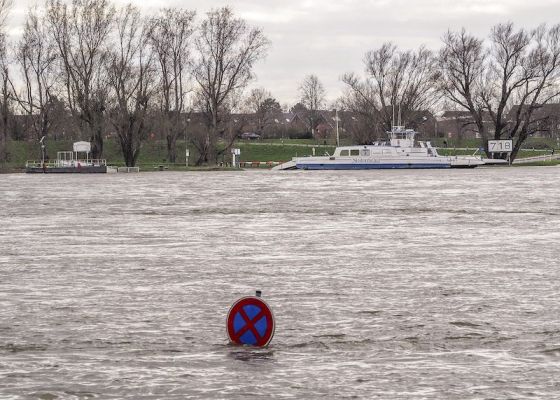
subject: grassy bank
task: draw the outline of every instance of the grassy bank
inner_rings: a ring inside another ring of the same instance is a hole
[[[309,156],[313,154],[313,147],[316,155],[333,154],[335,145],[325,145],[314,140],[278,140],[254,141],[238,141],[234,146],[240,148],[241,152],[240,161],[270,161],[283,162],[297,156]],[[148,141],[143,144],[137,165],[143,170],[158,170],[161,165],[167,169],[180,170],[185,170],[185,142],[180,142],[177,146],[177,164],[168,163],[166,146],[164,141]],[[26,160],[40,159],[40,149],[37,142],[10,141],[8,147],[9,159],[7,163],[0,165],[0,169],[4,172],[20,171],[24,169]],[[119,145],[115,140],[105,140],[104,145],[104,157],[109,165],[122,166],[124,164]],[[72,141],[48,141],[47,146],[47,152],[51,159],[55,159],[57,151],[67,151],[72,149]],[[518,158],[528,157],[550,153],[550,150],[536,148],[550,145],[547,140],[539,143],[534,150],[530,147],[520,151]],[[475,151],[452,148],[453,143],[448,143],[448,147],[439,149],[440,155],[470,155]],[[196,150],[190,146],[190,154],[189,163],[191,167],[196,160]],[[231,154],[225,154],[217,161],[231,162]],[[481,143],[462,143],[464,147],[477,148]],[[195,170],[215,170],[210,167]]]
[[[538,166],[555,166],[560,165],[560,160],[552,160],[548,161],[540,161],[528,162],[517,164],[515,163],[511,165],[515,167]]]
[[[315,146],[317,155],[322,155],[326,151],[332,153],[334,146],[317,145],[310,141],[284,141],[279,140],[272,142],[249,142],[241,141],[234,146],[241,149],[241,161],[286,161],[295,156],[306,156],[311,155]],[[166,145],[164,141],[148,141],[143,144],[138,161],[138,166],[149,170],[163,164],[166,168],[185,169],[185,143],[181,142],[177,144],[177,164],[168,163]],[[39,144],[35,142],[11,141],[8,146],[9,161],[1,166],[3,170],[19,170],[23,169],[27,160],[38,160],[41,156]],[[105,140],[104,145],[104,157],[109,165],[123,166],[124,162],[120,150],[119,144],[113,140]],[[47,153],[50,159],[56,159],[57,151],[68,151],[72,149],[72,141],[48,141],[47,146]],[[197,151],[189,146],[190,155],[189,162],[191,166],[196,160]],[[217,161],[231,162],[231,155],[227,154]]]

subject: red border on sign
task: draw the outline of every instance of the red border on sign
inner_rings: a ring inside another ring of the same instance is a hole
[[[238,339],[250,329],[257,340],[255,346],[260,347],[267,346],[273,338],[275,330],[275,323],[272,311],[265,301],[257,297],[250,296],[239,299],[233,304],[228,313],[226,321],[227,331],[230,342],[241,345],[241,343]],[[264,315],[267,319],[267,327],[263,336],[261,337],[253,325],[260,320]],[[243,308],[243,307],[248,305],[254,305],[260,308],[261,312],[252,319],[247,316]],[[234,334],[234,326],[233,326],[235,315],[239,313],[245,321],[245,326],[238,332]]]

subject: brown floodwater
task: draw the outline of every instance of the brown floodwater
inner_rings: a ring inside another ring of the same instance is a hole
[[[129,398],[156,399],[212,398],[223,399],[267,398],[494,399],[556,399],[560,391],[560,167],[455,170],[278,172],[262,171],[195,173],[164,172],[105,175],[0,175],[0,399],[106,399]],[[228,345],[224,321],[232,302],[259,289],[276,316],[276,335],[267,349],[252,349]]]

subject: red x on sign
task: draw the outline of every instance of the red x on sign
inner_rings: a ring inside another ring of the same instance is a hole
[[[257,297],[244,297],[233,304],[228,313],[227,320],[227,330],[230,341],[237,344],[244,345],[250,345],[259,347],[263,347],[269,344],[274,334],[275,327],[273,314],[269,306],[261,299]]]

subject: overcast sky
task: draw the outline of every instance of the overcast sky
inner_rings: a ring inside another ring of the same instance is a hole
[[[462,27],[482,37],[487,36],[491,26],[499,22],[513,21],[518,27],[532,28],[541,23],[555,24],[560,22],[560,0],[330,0],[243,0],[231,1],[209,0],[131,0],[148,13],[152,13],[161,7],[181,7],[197,10],[199,19],[210,9],[230,5],[238,15],[246,19],[250,24],[261,27],[273,44],[267,57],[256,66],[257,81],[252,85],[266,87],[281,103],[294,104],[298,98],[298,86],[307,74],[316,74],[327,89],[328,98],[332,101],[340,95],[342,87],[339,78],[344,72],[364,72],[362,60],[366,51],[377,47],[389,40],[404,49],[415,48],[422,44],[434,49],[439,48],[441,35],[448,29],[456,30]],[[19,33],[27,7],[31,4],[44,4],[44,1],[16,0],[9,21],[10,32],[14,37]],[[129,1],[115,0],[115,4],[124,4]]]

